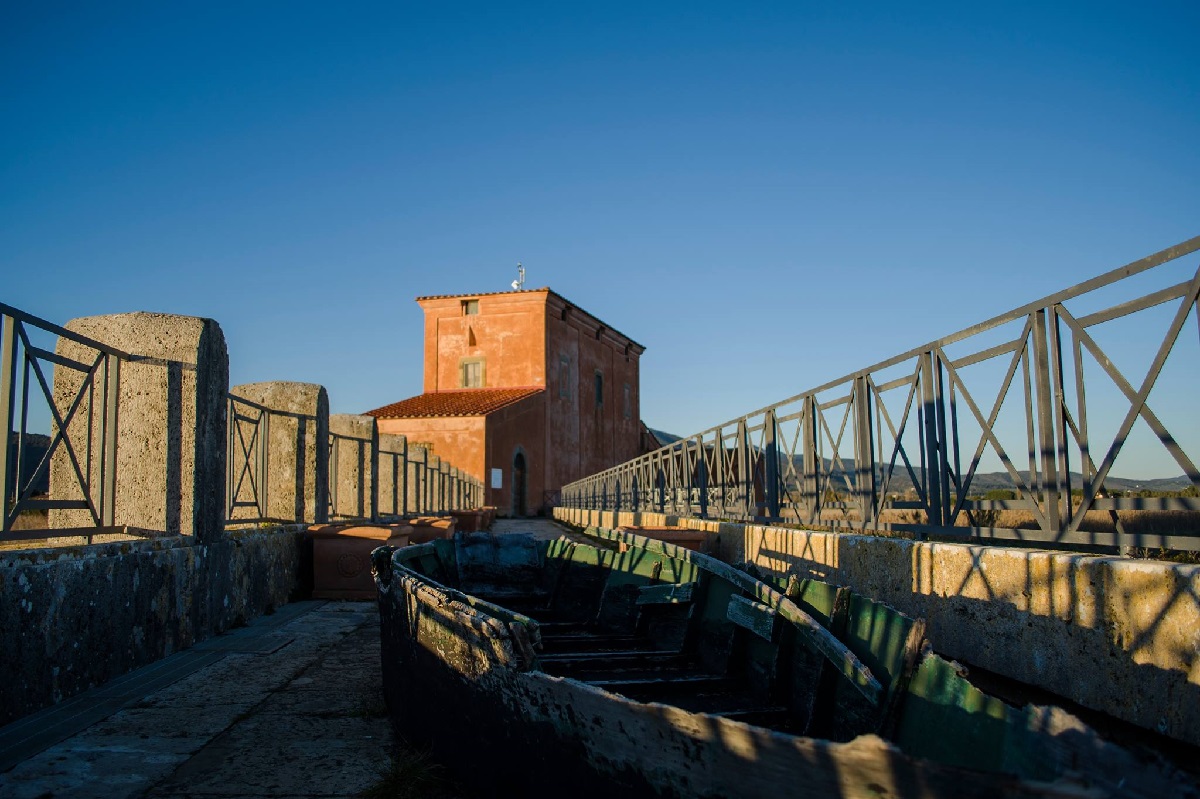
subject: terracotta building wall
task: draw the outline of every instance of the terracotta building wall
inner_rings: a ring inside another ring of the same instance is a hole
[[[547,343],[547,484],[552,489],[640,454],[640,420],[639,371],[640,346],[606,328],[598,320],[576,309],[552,302],[547,317],[546,337]],[[601,402],[596,399],[596,373],[602,377]],[[629,391],[628,404],[625,395],[626,385]]]
[[[461,364],[464,358],[483,358],[483,387],[530,387],[546,385],[544,327],[547,292],[530,291],[510,294],[481,295],[477,298],[479,314],[463,315],[463,305],[470,297],[435,298],[418,300],[425,312],[425,353],[424,392],[461,388]]]
[[[448,461],[456,467],[482,480],[485,466],[484,449],[485,417],[481,416],[455,417],[381,418],[377,420],[379,433],[405,435],[410,445],[424,446],[430,449],[430,453]]]
[[[543,499],[546,488],[545,453],[545,434],[546,408],[542,393],[497,410],[488,415],[486,423],[487,471],[482,477],[486,487],[487,504],[497,507],[502,514],[513,515],[516,511],[513,505],[514,462],[517,452],[523,453],[526,469],[525,489],[526,513],[536,513],[544,503]],[[500,469],[503,476],[502,488],[492,489],[492,469]]]

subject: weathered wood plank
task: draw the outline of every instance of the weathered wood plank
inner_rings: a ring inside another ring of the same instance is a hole
[[[773,641],[777,627],[778,615],[773,609],[759,602],[735,595],[730,598],[726,611],[727,618],[735,624],[769,642]]]
[[[640,587],[637,605],[664,604],[677,604],[691,602],[693,597],[696,584],[694,581],[680,584],[662,584]]]

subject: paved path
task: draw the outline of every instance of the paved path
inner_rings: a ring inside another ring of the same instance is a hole
[[[243,628],[221,635],[0,729],[0,799],[49,799],[68,796],[95,799],[186,799],[206,797],[271,797],[275,799],[310,799],[355,796],[380,782],[395,753],[405,753],[394,741],[381,694],[378,613],[374,602],[296,602]],[[571,534],[548,519],[497,519],[491,531],[498,534],[524,532],[543,540]],[[453,784],[443,780],[421,795],[462,796]],[[429,769],[417,763],[414,772],[423,777]]]
[[[540,540],[552,540],[564,536],[580,542],[588,542],[586,538],[578,534],[569,532],[566,528],[549,519],[537,517],[522,519],[496,519],[493,523],[490,531],[497,534],[508,533],[528,533]]]
[[[393,741],[380,690],[378,614],[373,603],[308,602],[283,608],[294,618],[283,625],[270,625],[270,618],[204,643],[223,657],[164,688],[159,688],[67,739],[32,756],[0,776],[0,796],[4,799],[44,799],[66,797],[181,799],[185,797],[351,797],[380,780],[380,771],[389,764]],[[42,723],[56,723],[53,712],[40,714]],[[37,733],[37,719],[24,725],[30,735]]]

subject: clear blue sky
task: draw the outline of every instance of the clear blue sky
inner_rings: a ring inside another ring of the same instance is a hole
[[[411,395],[421,389],[421,316],[416,295],[505,290],[523,261],[530,286],[548,285],[649,347],[642,361],[642,416],[652,427],[689,434],[1200,233],[1200,3],[863,3],[648,4],[6,3],[0,12],[0,300],[56,321],[89,314],[149,310],[215,317],[228,337],[233,383],[286,378],[325,384],[335,412],[359,412]]]

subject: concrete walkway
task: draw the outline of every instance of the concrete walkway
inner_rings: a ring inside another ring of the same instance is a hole
[[[144,681],[149,693],[66,739],[27,758],[0,777],[0,798],[21,799],[79,796],[113,799],[128,797],[351,797],[377,782],[391,760],[393,741],[380,690],[378,612],[373,603],[305,602],[280,609],[293,618],[282,624],[270,624],[271,617],[199,645],[219,658],[165,687],[154,689],[154,664],[121,679],[126,686]],[[10,749],[33,739],[47,726],[63,729],[57,706],[3,729]],[[76,717],[91,704],[104,703],[106,685],[76,700]]]
[[[68,796],[101,799],[178,799],[206,797],[271,797],[277,799],[309,799],[356,796],[382,781],[395,753],[405,754],[393,739],[382,698],[377,607],[371,602],[295,602],[238,630],[221,635],[0,729],[0,799],[49,799]],[[491,531],[498,534],[524,532],[546,541],[568,533],[550,519],[497,519]],[[420,796],[463,797],[451,780],[435,779],[429,789],[416,791]],[[419,762],[407,776],[428,777]]]

